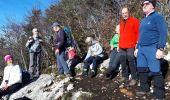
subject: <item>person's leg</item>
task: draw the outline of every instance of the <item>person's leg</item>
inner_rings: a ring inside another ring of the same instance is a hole
[[[64,74],[70,74],[70,71],[68,66],[65,60],[65,51],[61,51],[61,53],[59,55],[59,60],[63,69],[64,69]]]
[[[59,75],[60,75],[64,74],[64,70],[60,61],[59,56],[59,52],[56,56],[57,63],[58,71]]]
[[[114,65],[113,65],[115,58],[115,56],[117,52],[114,50],[113,49],[110,55],[109,67],[106,72],[106,77],[109,77],[112,73],[112,72],[114,69]]]
[[[127,64],[127,58],[126,49],[120,49],[122,48],[119,49],[120,55],[120,62],[122,69],[122,77],[121,81],[128,80],[129,76],[129,74]]]
[[[96,76],[97,72],[97,69],[99,65],[102,61],[102,57],[98,56],[94,57],[92,64],[93,64],[93,66],[91,72],[91,77],[92,77]]]
[[[137,68],[136,70],[137,66],[136,68],[136,63],[134,55],[134,49],[133,48],[129,48],[128,50],[127,48],[127,57],[130,70],[132,78],[132,79],[137,80]]]
[[[149,82],[148,84],[148,79],[149,75],[148,77],[149,70],[148,66],[147,68],[148,64],[147,59],[143,52],[147,52],[146,51],[143,47],[139,47],[138,53],[137,56],[137,70],[139,74],[140,86],[140,90],[137,90],[139,91],[135,93],[139,96],[143,96],[144,95],[149,91],[150,91]]]
[[[70,71],[72,77],[74,77],[76,75],[75,68],[78,63],[79,63],[79,59],[75,57],[76,58],[74,58],[71,60]]]
[[[20,89],[22,85],[21,83],[15,83],[17,84],[13,84],[13,85],[8,87],[7,90],[4,90],[0,89],[0,97],[2,97],[4,95],[10,95]]]
[[[30,78],[33,78],[34,66],[34,57],[35,53],[29,53],[29,59],[30,57],[29,61],[30,59],[29,68]]]
[[[91,65],[94,58],[95,57],[91,56],[85,60],[83,68],[83,75],[86,76],[88,75],[89,67]]]
[[[41,59],[41,52],[37,53],[36,54],[36,71],[35,76],[38,77],[39,77],[40,73],[40,69]]]
[[[160,69],[160,64],[161,64],[159,59],[156,59],[156,54],[157,50],[156,46],[150,46],[146,48],[148,49],[146,54],[147,54],[148,61],[150,72],[151,70],[151,76],[153,77],[154,83],[154,94],[156,99],[161,99],[165,98],[164,82],[164,81],[161,70]]]

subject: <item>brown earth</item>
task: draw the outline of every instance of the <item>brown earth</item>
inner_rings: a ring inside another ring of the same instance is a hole
[[[119,82],[120,76],[117,76],[111,80],[106,80],[104,77],[104,76],[92,78],[88,77],[77,76],[74,81],[75,87],[73,91],[74,92],[78,90],[82,90],[82,91],[94,93],[93,94],[92,100],[151,100],[149,99],[153,98],[153,94],[151,92],[149,95],[141,97],[137,97],[135,94],[135,92],[138,88],[138,86],[132,86],[132,87],[125,85],[127,83],[123,83]],[[166,90],[166,100],[170,100],[170,90]],[[165,78],[166,83],[167,81],[170,82],[170,75],[168,75],[170,73],[168,73],[166,79]]]

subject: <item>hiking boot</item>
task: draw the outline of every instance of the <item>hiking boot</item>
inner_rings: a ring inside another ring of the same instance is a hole
[[[105,78],[106,80],[110,80],[110,76],[112,76],[110,74],[106,74]]]
[[[82,76],[88,76],[88,72],[87,71],[83,71]]]
[[[92,71],[90,75],[91,79],[92,78],[96,76],[95,71],[92,70]]]
[[[127,78],[123,77],[118,81],[120,82],[124,82],[128,80]]]
[[[153,98],[150,100],[165,100],[165,98]]]
[[[146,95],[150,92],[138,91],[137,90],[136,95],[139,97],[141,97]]]
[[[129,86],[133,86],[137,84],[137,81],[133,79],[129,82]]]

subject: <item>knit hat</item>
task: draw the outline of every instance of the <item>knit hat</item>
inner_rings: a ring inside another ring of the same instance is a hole
[[[12,56],[11,55],[7,55],[4,57],[4,61],[7,62],[7,61],[12,59]]]
[[[156,4],[156,0],[142,0],[142,4],[146,1],[150,2],[153,6],[155,9]]]

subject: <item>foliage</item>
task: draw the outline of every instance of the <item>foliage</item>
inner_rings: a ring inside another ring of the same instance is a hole
[[[114,30],[116,25],[120,23],[121,17],[121,8],[125,6],[129,7],[130,14],[140,20],[143,17],[142,8],[140,5],[140,0],[62,0],[51,5],[45,10],[45,14],[43,14],[41,10],[37,8],[33,8],[29,14],[27,15],[24,23],[16,23],[15,20],[7,20],[10,22],[6,26],[0,27],[4,35],[0,39],[0,60],[1,66],[5,66],[3,60],[3,56],[7,54],[12,54],[17,62],[18,63],[25,68],[27,68],[29,61],[28,52],[26,48],[25,49],[25,44],[28,38],[31,34],[32,29],[35,27],[39,29],[42,37],[44,41],[43,48],[42,57],[42,69],[46,69],[47,67],[55,64],[55,57],[54,53],[51,49],[53,44],[55,35],[51,27],[52,23],[56,21],[61,23],[63,25],[67,25],[71,27],[73,32],[73,35],[79,46],[80,50],[78,53],[80,55],[84,55],[87,50],[87,46],[84,41],[87,36],[93,36],[102,43],[103,46],[108,52],[109,48],[109,42],[114,34]],[[170,24],[170,13],[169,15],[170,7],[169,0],[162,0],[157,8],[166,18]]]

